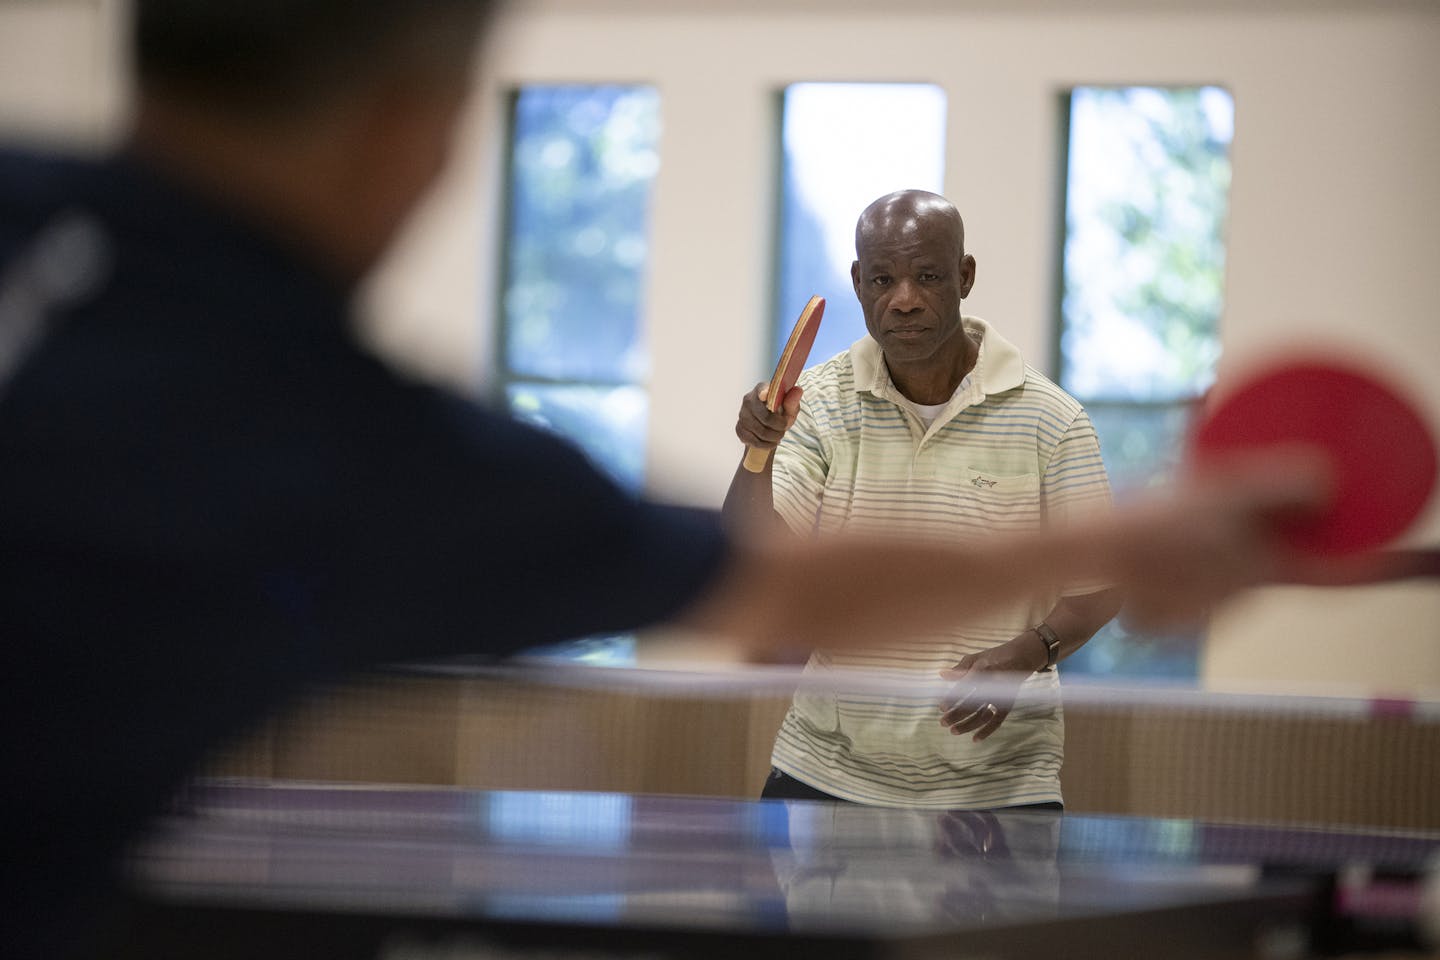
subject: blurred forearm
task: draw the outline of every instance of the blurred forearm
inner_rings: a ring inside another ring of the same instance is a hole
[[[1020,599],[1081,579],[1097,578],[1123,589],[1130,618],[1141,628],[1160,629],[1200,620],[1214,605],[1248,586],[1283,578],[1289,560],[1275,536],[1275,516],[1318,504],[1324,490],[1314,477],[1292,471],[1266,470],[1264,463],[1236,475],[1177,491],[1177,496],[1115,513],[1083,526],[994,538],[961,546],[850,536],[810,539],[737,532],[732,562],[711,590],[681,618],[685,625],[726,635],[750,650],[769,652],[824,646],[854,646],[924,633],[970,620]]]

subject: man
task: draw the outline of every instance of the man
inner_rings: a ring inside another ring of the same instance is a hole
[[[976,281],[976,259],[966,252],[962,216],[945,198],[921,191],[903,191],[877,199],[858,218],[852,279],[869,335],[799,380],[804,397],[794,417],[769,413],[757,389],[745,398],[736,431],[748,445],[778,448],[761,474],[738,469],[725,506],[732,518],[765,524],[777,513],[795,533],[885,530],[959,543],[981,543],[999,533],[1064,523],[1109,501],[1106,477],[1093,426],[1079,404],[1022,361],[1019,351],[980,318],[962,317],[961,305]],[[863,802],[953,808],[1059,804],[1062,728],[1055,663],[1080,647],[1118,611],[1118,592],[1082,582],[1056,589],[1048,583],[987,617],[971,617],[939,637],[913,640],[865,653],[815,652],[807,669],[820,674],[854,668],[888,678],[933,679],[937,672],[956,681],[954,697],[938,709],[932,699],[885,696],[874,691],[799,692],[777,738],[766,796],[828,797]]]
[[[632,500],[563,443],[398,375],[361,350],[351,334],[348,299],[444,163],[487,4],[475,0],[137,0],[134,44],[139,100],[132,137],[120,154],[94,162],[0,154],[0,583],[3,756],[0,954],[58,956],[104,904],[121,846],[211,745],[307,682],[376,663],[466,652],[505,654],[536,643],[671,620],[733,637],[753,650],[931,629],[1016,594],[1021,569],[1037,582],[1057,582],[1090,570],[1135,577],[1158,616],[1182,615],[1274,571],[1263,516],[1312,493],[1271,487],[1234,500],[1212,491],[1075,536],[1018,538],[972,551],[905,543],[759,544],[725,535],[715,515]],[[974,564],[980,570],[958,591],[952,584]]]

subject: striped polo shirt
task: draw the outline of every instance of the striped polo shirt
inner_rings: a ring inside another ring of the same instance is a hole
[[[804,534],[868,531],[959,543],[1066,521],[1109,505],[1109,487],[1093,425],[1080,404],[1024,362],[1018,350],[980,319],[966,316],[963,327],[980,346],[976,366],[928,428],[891,381],[879,345],[868,336],[799,379],[805,393],[798,419],[774,454],[774,507],[791,529]],[[978,808],[1059,800],[1064,727],[1056,672],[1037,673],[1026,679],[1011,715],[993,735],[979,745],[940,726],[936,696],[937,672],[969,654],[1006,642],[1043,619],[1060,597],[1039,589],[1034,596],[931,637],[891,638],[871,651],[814,651],[806,665],[807,682],[796,695],[779,732],[772,756],[773,766],[830,794],[862,803],[941,808]],[[869,690],[847,689],[847,675],[878,678]],[[1062,591],[1072,596],[1095,591],[1102,583],[1075,583]],[[903,695],[908,679],[925,689],[922,696]]]

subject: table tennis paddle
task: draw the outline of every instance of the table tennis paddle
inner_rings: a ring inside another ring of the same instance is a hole
[[[1318,556],[1353,554],[1379,547],[1408,528],[1422,511],[1436,483],[1437,452],[1430,430],[1412,405],[1371,372],[1327,359],[1300,359],[1274,364],[1255,373],[1203,412],[1190,436],[1189,453],[1192,466],[1203,469],[1237,453],[1286,446],[1306,446],[1319,451],[1327,459],[1333,484],[1328,505],[1314,513],[1278,522],[1281,537],[1296,550]]]
[[[767,388],[766,405],[771,412],[779,410],[783,403],[785,396],[794,385],[805,365],[823,316],[825,301],[823,297],[813,295],[802,311],[793,328]],[[767,449],[751,447],[747,449],[743,464],[747,472],[758,473],[764,470],[771,451]]]

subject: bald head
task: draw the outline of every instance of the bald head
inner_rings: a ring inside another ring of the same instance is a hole
[[[917,403],[943,403],[973,365],[977,348],[964,332],[960,306],[973,285],[976,273],[975,258],[964,252],[964,226],[958,210],[945,198],[925,191],[907,190],[884,196],[870,204],[859,217],[856,230],[857,259],[850,268],[855,291],[866,318],[867,331],[881,347],[891,377],[904,396]]]
[[[947,235],[953,239],[959,252],[964,253],[964,224],[958,209],[943,196],[920,190],[902,190],[881,197],[867,206],[857,221],[855,239],[857,254],[864,260],[865,251],[878,243],[891,243],[914,238],[923,233]]]

